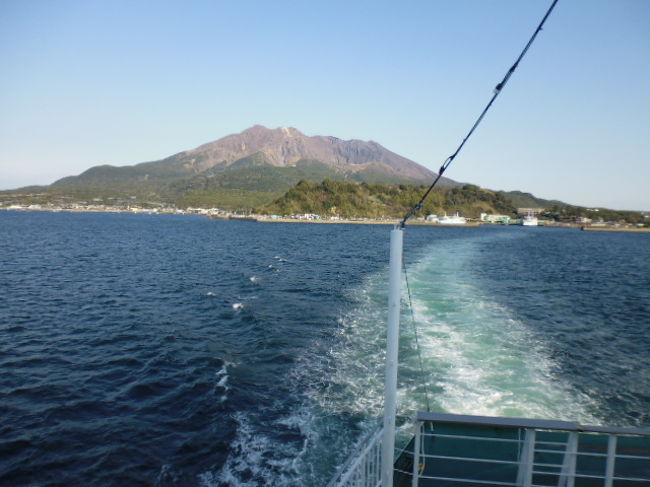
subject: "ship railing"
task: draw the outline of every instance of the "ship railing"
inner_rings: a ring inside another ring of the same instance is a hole
[[[583,425],[562,421],[485,417],[428,413],[419,413],[416,418],[414,437],[395,463],[395,487],[476,487],[495,486],[518,487],[650,487],[650,428],[612,428]]]
[[[380,487],[381,481],[381,452],[383,428],[381,427],[369,433],[358,442],[353,454],[343,466],[339,469],[337,473],[327,485],[327,487]]]
[[[419,412],[414,422],[414,436],[396,456],[393,487],[650,487],[650,428],[617,428],[583,425],[572,422],[516,418],[488,417]],[[326,487],[381,487],[381,446],[383,429],[371,432],[358,443],[352,455]]]

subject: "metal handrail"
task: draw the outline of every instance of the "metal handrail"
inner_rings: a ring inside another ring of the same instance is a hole
[[[575,422],[553,420],[537,419],[481,416],[449,414],[445,413],[421,412],[417,412],[416,421],[421,422],[480,425],[489,426],[519,428],[530,428],[544,430],[573,431],[581,433],[590,433],[624,435],[643,436],[650,437],[650,428],[646,427],[641,428],[637,427],[610,427],[585,425]]]
[[[426,471],[400,472],[411,477],[410,485],[424,487],[442,481],[461,485],[494,485],[520,487],[573,486],[575,479],[590,479],[603,481],[602,485],[610,487],[614,481],[643,482],[650,485],[650,473],[645,465],[650,465],[650,428],[614,428],[583,425],[566,421],[470,416],[426,412],[417,414],[416,427],[425,430],[419,436],[422,444],[413,446],[413,451],[408,453],[409,457],[415,457],[417,448],[418,458],[424,459],[429,467]],[[644,438],[641,454],[636,451],[618,451],[617,443],[634,437]],[[526,432],[526,439],[505,438],[486,435],[486,427],[499,431]],[[607,464],[605,469],[576,467],[578,458],[591,459]],[[577,446],[585,441],[600,441],[606,449],[602,451],[581,451]],[[542,435],[557,433],[566,435],[566,441],[550,441]],[[503,450],[503,456],[494,456],[492,449],[498,449],[498,442],[511,450]],[[625,467],[618,465],[617,460],[639,462]],[[491,446],[482,449],[476,442],[490,442]],[[470,431],[474,427],[480,428],[482,433],[476,436]],[[512,451],[516,444],[524,445],[524,450]],[[467,456],[463,456],[462,445],[467,445]],[[450,439],[459,441],[445,445]],[[460,429],[458,434],[454,434],[457,425]],[[499,468],[511,470],[495,472]],[[446,446],[454,451],[445,451]]]
[[[577,478],[598,481],[595,485],[613,487],[616,480],[650,485],[650,472],[646,465],[650,465],[650,428],[614,428],[584,425],[563,421],[454,415],[428,412],[418,414],[415,421],[415,437],[402,452],[397,454],[398,460],[407,457],[409,461],[394,469],[395,475],[402,475],[399,485],[427,487],[441,481],[456,484],[460,487],[468,485],[488,485],[508,487],[570,487]],[[382,429],[377,429],[367,435],[355,448],[355,452],[326,487],[381,487],[381,451]],[[579,459],[589,462],[600,462],[597,469],[580,467]],[[490,427],[502,432],[511,431],[505,437],[489,436]],[[495,455],[493,450],[499,451],[499,443],[503,444],[503,455]],[[630,449],[630,442],[641,442],[640,449],[634,446]],[[453,442],[451,451],[443,450],[449,441]],[[472,427],[480,428],[481,434],[473,434]],[[491,472],[492,477],[484,477],[482,472]],[[546,437],[555,432],[559,437]],[[485,441],[485,448],[476,446]],[[430,450],[435,443],[436,451]],[[495,477],[495,469],[500,473]]]
[[[383,432],[383,428],[379,427],[364,436],[361,440],[357,442],[354,452],[337,472],[327,485],[327,487],[354,487],[358,486],[379,487],[381,475],[381,441]],[[369,458],[374,467],[370,469],[370,477],[366,469]]]

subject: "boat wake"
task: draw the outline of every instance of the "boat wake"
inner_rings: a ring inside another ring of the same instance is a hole
[[[592,400],[561,379],[555,372],[556,366],[544,342],[506,307],[496,302],[471,272],[470,265],[482,242],[473,240],[438,243],[422,252],[408,263],[408,274],[422,363],[420,368],[406,290],[403,295],[400,340],[400,363],[398,383],[398,417],[407,418],[429,406],[432,411],[465,414],[575,420],[592,425],[601,422],[588,411],[594,410]],[[327,415],[356,418],[359,432],[378,424],[372,420],[382,414],[387,287],[384,272],[367,278],[363,285],[350,291],[358,305],[341,318],[337,338],[320,366],[319,374],[326,378],[308,390],[309,400]],[[438,255],[446,255],[443,262],[439,260]]]
[[[269,486],[287,487],[299,484],[312,485],[307,479],[313,477],[313,471],[306,470],[309,465],[304,461],[309,449],[313,448],[318,442],[316,429],[311,426],[311,419],[305,408],[300,408],[296,412],[269,422],[264,420],[265,413],[257,414],[238,412],[233,415],[236,425],[236,434],[230,445],[228,457],[219,471],[202,473],[199,477],[201,487],[246,487]]]
[[[398,393],[398,417],[409,418],[417,411],[427,409],[427,393],[430,410],[463,414],[565,419],[594,424],[600,422],[588,412],[593,409],[589,398],[581,394],[555,374],[555,365],[544,343],[506,307],[496,302],[468,269],[481,241],[456,241],[436,244],[408,261],[408,273],[422,362],[420,367],[406,291],[403,296]],[[361,285],[348,291],[354,306],[341,314],[329,340],[322,340],[303,350],[287,380],[295,394],[287,401],[294,405],[288,409],[282,406],[258,414],[234,413],[237,429],[226,463],[218,472],[202,474],[201,480],[203,487],[278,485],[322,485],[343,461],[358,438],[376,427],[382,412],[387,288],[384,271],[367,277]],[[443,262],[432,255],[446,255]]]

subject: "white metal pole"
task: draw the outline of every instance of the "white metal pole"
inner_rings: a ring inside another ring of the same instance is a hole
[[[413,456],[412,482],[411,487],[419,487],[420,461],[421,439],[422,422],[416,421],[415,424],[415,428]]]
[[[609,436],[608,447],[606,463],[606,468],[605,487],[612,487],[613,483],[613,479],[615,470],[616,453],[617,445],[617,436],[613,434]]]
[[[393,487],[393,476],[395,433],[396,399],[397,391],[397,374],[400,308],[401,294],[401,281],[403,232],[401,228],[397,227],[391,231],[390,244],[388,317],[387,343],[385,373],[384,410],[384,427],[382,449],[382,487]]]

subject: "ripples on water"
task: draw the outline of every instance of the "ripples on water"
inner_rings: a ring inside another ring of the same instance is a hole
[[[260,224],[209,220],[200,217],[2,212],[0,275],[0,485],[125,485],[190,486],[323,485],[359,434],[373,426],[381,405],[388,227],[369,226]],[[427,376],[422,378],[412,346],[414,339],[405,311],[402,336],[401,411],[404,415],[424,406],[425,389],[431,391],[433,409],[454,412],[547,416],[628,424],[650,424],[650,342],[646,334],[650,318],[650,240],[647,235],[518,228],[411,228],[406,233],[406,259]]]

